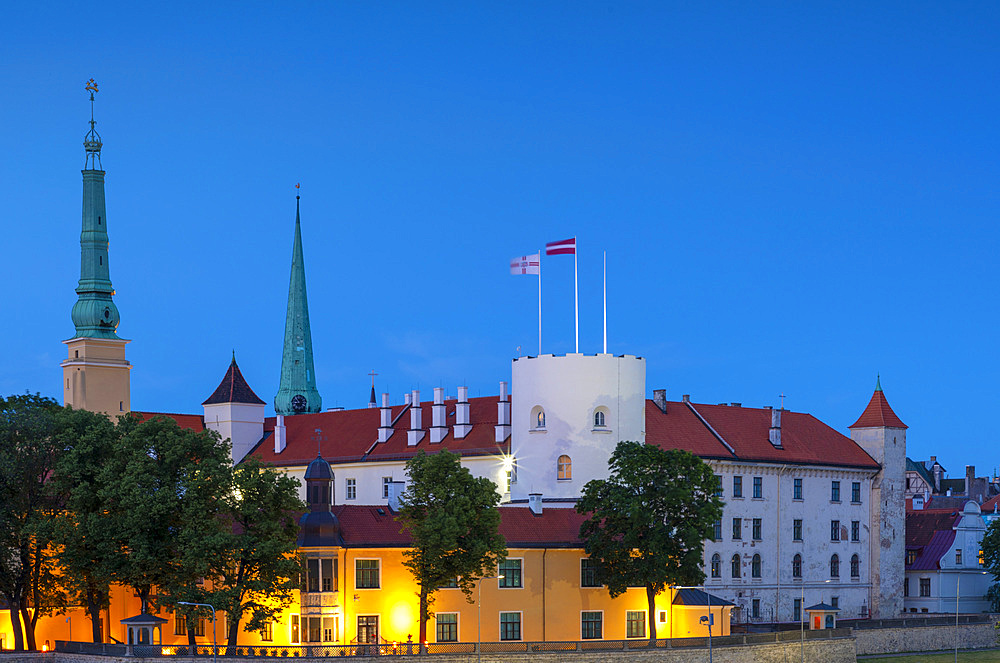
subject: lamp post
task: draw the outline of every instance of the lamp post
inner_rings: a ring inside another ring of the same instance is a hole
[[[212,612],[213,632],[213,662],[217,663],[217,653],[216,630],[216,612],[214,606],[206,603],[186,602],[180,601],[176,605],[181,605],[197,607],[206,607],[210,608]]]
[[[707,597],[707,603],[708,613],[707,617],[702,617],[700,621],[708,626],[708,647],[709,663],[713,662],[712,636],[711,627],[714,620],[711,610],[711,594],[707,590],[707,585],[700,586],[674,586],[674,589],[693,589],[703,591]],[[673,622],[673,616],[671,613],[671,627]]]
[[[504,575],[501,574],[496,576],[480,577],[477,581],[477,591],[478,595],[477,600],[477,661],[481,661],[481,646],[482,642],[481,637],[481,581],[484,579],[503,579]]]
[[[960,592],[960,586],[961,570],[959,570],[956,575],[956,596],[955,619],[955,624],[956,628],[955,633],[955,643],[954,652],[955,662],[958,663],[958,653],[960,636],[959,627],[959,614]],[[975,573],[985,575],[986,571],[979,571]]]

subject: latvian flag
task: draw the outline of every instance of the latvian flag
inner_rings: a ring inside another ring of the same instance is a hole
[[[576,254],[576,237],[572,238],[560,241],[550,242],[546,244],[546,255]]]
[[[517,275],[532,274],[536,275],[540,273],[540,254],[536,254],[517,257],[511,260],[510,266],[511,274]]]

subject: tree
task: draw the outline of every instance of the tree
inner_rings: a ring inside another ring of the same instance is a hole
[[[1000,520],[993,520],[986,529],[981,544],[981,560],[984,567],[992,576],[994,582],[987,591],[986,598],[991,601],[993,611],[1000,609]]]
[[[412,547],[404,552],[404,565],[410,570],[419,586],[419,641],[422,647],[426,639],[426,628],[435,591],[456,581],[470,603],[476,580],[492,573],[507,553],[505,543],[499,532],[500,514],[497,508],[500,498],[496,485],[485,477],[474,478],[468,470],[460,465],[460,455],[444,450],[430,456],[421,451],[405,465],[411,483],[400,499],[401,507],[397,519],[410,534],[413,541]]]
[[[237,647],[240,623],[247,616],[246,630],[262,632],[291,602],[301,568],[297,553],[298,527],[296,517],[306,506],[298,497],[298,481],[253,458],[247,458],[230,472],[230,486],[223,496],[219,531],[208,537],[186,536],[181,547],[182,556],[208,560],[204,597],[199,602],[208,602],[228,614],[227,646]]]
[[[108,544],[114,539],[113,521],[109,507],[100,495],[106,483],[116,478],[104,470],[118,451],[121,428],[105,415],[84,410],[65,409],[57,439],[61,452],[49,486],[63,507],[53,522],[52,536],[59,549],[58,558],[68,585],[87,609],[91,621],[93,642],[103,642],[100,624],[100,611],[108,607],[115,556],[114,547]]]
[[[6,601],[13,631],[15,649],[35,649],[34,629],[39,618],[62,609],[68,601],[56,566],[53,547],[48,543],[47,530],[58,505],[45,485],[55,464],[59,450],[54,438],[58,426],[60,406],[54,400],[37,395],[25,394],[0,399],[0,595]]]
[[[706,578],[702,566],[704,540],[711,536],[714,522],[722,516],[722,500],[717,496],[718,481],[709,465],[693,454],[680,450],[667,450],[637,442],[624,441],[618,444],[609,461],[610,477],[606,480],[591,480],[585,485],[582,498],[575,509],[589,518],[581,525],[580,532],[586,551],[594,561],[598,580],[607,587],[612,598],[622,595],[629,587],[642,586],[646,590],[650,640],[655,639],[655,596],[671,585],[699,585]]]
[[[121,432],[119,450],[104,467],[105,477],[99,496],[109,510],[111,521],[111,544],[114,553],[113,576],[117,582],[133,588],[140,598],[143,614],[148,611],[154,586],[168,594],[181,588],[195,586],[206,570],[208,561],[181,553],[186,542],[217,535],[222,498],[228,489],[229,448],[213,430],[195,431],[181,428],[170,418],[158,417],[142,422],[133,417],[123,417],[118,422]]]

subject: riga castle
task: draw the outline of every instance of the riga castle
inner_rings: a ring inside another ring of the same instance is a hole
[[[607,477],[609,456],[621,440],[636,440],[667,449],[685,449],[704,459],[721,479],[724,512],[704,550],[704,588],[667,590],[655,599],[657,637],[701,636],[707,633],[701,616],[714,612],[715,635],[728,633],[730,624],[807,620],[806,609],[822,604],[841,619],[897,617],[903,610],[906,426],[891,408],[879,384],[871,394],[859,384],[857,421],[827,424],[809,414],[776,407],[753,408],[735,404],[706,404],[646,384],[646,358],[632,355],[542,355],[512,360],[510,374],[497,376],[496,395],[470,398],[466,387],[441,384],[429,392],[371,393],[366,408],[324,411],[314,366],[308,307],[302,221],[296,199],[284,340],[279,384],[247,384],[234,357],[218,384],[204,384],[205,400],[184,415],[166,414],[183,427],[214,430],[231,442],[233,463],[254,456],[296,477],[319,519],[302,518],[299,542],[308,576],[291,607],[263,633],[241,633],[240,644],[260,646],[405,642],[419,633],[417,587],[401,562],[409,541],[394,518],[400,495],[406,488],[405,462],[419,451],[452,450],[473,475],[490,478],[501,495],[501,529],[510,554],[471,605],[457,588],[439,590],[427,631],[429,642],[565,641],[648,637],[645,590],[632,588],[615,600],[598,584],[578,534],[582,518],[572,508],[588,480]],[[75,327],[62,368],[65,404],[115,415],[131,411],[127,341],[117,335],[120,315],[113,301],[100,139],[92,121],[85,143],[79,299],[70,313]],[[139,612],[137,599],[118,589],[101,625],[107,641],[127,639],[123,620]],[[162,644],[187,644],[187,628],[194,628],[200,643],[212,644],[211,627],[189,624],[163,611]],[[37,641],[70,639],[64,616],[40,619]],[[268,416],[260,394],[272,395],[275,416]],[[6,614],[0,618],[0,638],[11,636]],[[70,615],[78,625],[88,618],[82,609]],[[145,419],[157,412],[135,412]]]

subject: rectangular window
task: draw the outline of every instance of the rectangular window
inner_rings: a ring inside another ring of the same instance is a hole
[[[861,503],[861,482],[852,482],[852,494],[851,501],[854,503]]]
[[[803,500],[802,493],[802,478],[793,478],[793,500]]]
[[[753,477],[753,498],[758,499],[762,498],[762,477]]]
[[[717,487],[716,496],[721,497],[723,496],[723,490],[722,475],[714,475],[717,483]]]
[[[356,582],[355,587],[358,589],[376,589],[380,587],[380,571],[378,559],[356,559]]]
[[[192,629],[195,636],[198,637],[204,637],[206,630],[205,628],[206,620],[202,618],[196,618],[193,623]]]
[[[290,642],[297,645],[300,641],[300,628],[299,615],[290,615]]]
[[[263,629],[261,632],[261,640],[264,642],[273,642],[273,623],[269,621],[263,625]]]
[[[962,550],[960,549],[956,549],[955,552],[955,564],[959,566],[962,565]]]
[[[908,597],[910,596],[909,587],[909,579],[905,578],[903,582],[903,595],[904,597]]]
[[[754,518],[752,522],[752,539],[758,541],[762,540],[762,518]]]
[[[444,583],[441,587],[443,589],[458,588],[459,586],[457,577],[451,578]]]
[[[517,641],[521,640],[521,613],[517,612],[500,612],[500,641]]]
[[[742,518],[737,517],[733,518],[732,525],[732,537],[735,541],[741,539]]]
[[[831,481],[831,501],[836,502],[840,502],[840,481]]]
[[[581,639],[602,639],[602,623],[603,613],[599,611],[585,611],[581,613]]]
[[[308,626],[307,633],[308,642],[313,643],[321,642],[321,617],[309,617],[307,621]]]
[[[802,541],[802,519],[793,519],[793,541]]]
[[[906,550],[906,565],[912,565],[916,560],[917,554],[917,550]]]
[[[860,521],[852,521],[851,526],[851,540],[855,542],[860,541]]]
[[[346,478],[346,490],[345,499],[350,500],[356,499],[356,478]]]
[[[831,520],[831,541],[840,541],[840,520]]]
[[[920,578],[920,588],[919,593],[920,597],[930,597],[931,593],[930,578]]]
[[[336,628],[335,626],[340,617],[324,617],[322,620],[322,642],[334,642],[336,635]]]
[[[186,620],[186,616],[174,613],[174,635],[179,636],[187,636]]]
[[[831,606],[836,609],[839,609],[839,597],[837,596],[832,596],[831,599]]]
[[[383,477],[382,484],[382,499],[388,499],[390,491],[390,487],[392,482],[392,477]]]
[[[319,592],[319,580],[320,576],[319,567],[319,559],[307,559],[307,592]]]
[[[752,601],[751,614],[753,619],[760,619],[760,599],[755,597]]]
[[[795,598],[793,604],[793,621],[801,621],[801,611],[802,606],[800,598]]]
[[[742,476],[733,476],[733,497],[740,498],[743,496],[742,491]]]
[[[458,613],[437,613],[435,617],[436,621],[436,642],[458,642]]]
[[[596,566],[593,560],[589,558],[581,558],[581,587],[601,587],[597,580]]]
[[[333,558],[309,558],[306,564],[306,591],[311,592],[326,592],[337,591],[337,564],[338,560]]]
[[[511,492],[512,475],[512,470],[508,469],[505,473],[505,486],[506,486],[505,490],[506,494]]]
[[[499,588],[519,588],[523,587],[522,580],[522,559],[514,559],[508,558],[499,564],[498,571],[498,575],[503,577],[499,579]]]
[[[626,638],[646,638],[646,611],[626,611]]]
[[[714,524],[713,541],[722,541],[722,519],[718,519]]]

